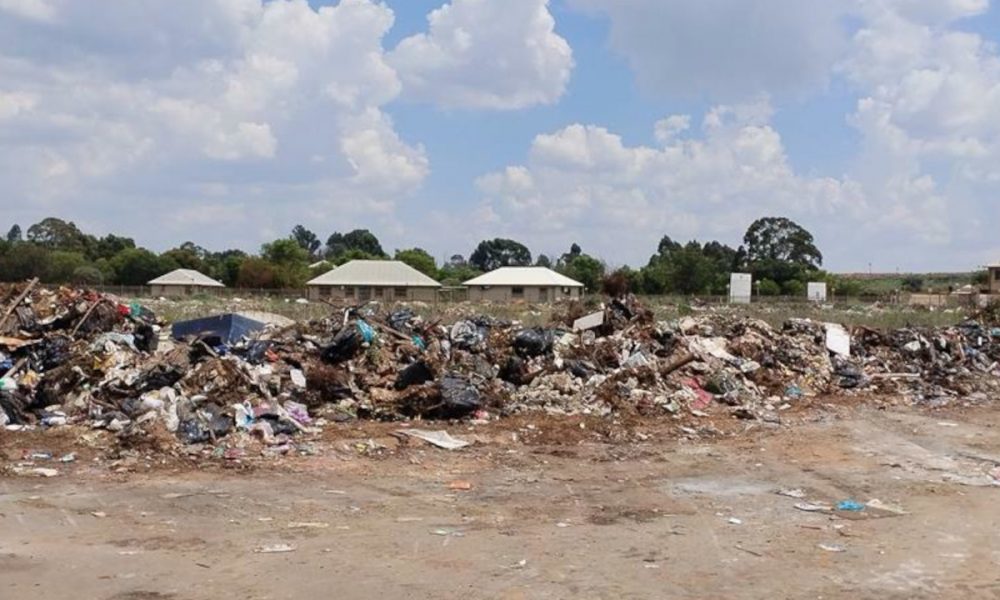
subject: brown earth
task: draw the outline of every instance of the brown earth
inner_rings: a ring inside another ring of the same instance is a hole
[[[992,473],[1000,462],[1000,412],[981,407],[932,411],[895,407],[848,406],[849,402],[825,401],[825,407],[790,415],[783,426],[727,420],[685,430],[668,420],[612,423],[576,418],[523,417],[499,424],[448,427],[451,433],[478,444],[452,453],[390,435],[399,426],[375,424],[330,427],[314,441],[314,456],[227,461],[175,455],[162,460],[151,448],[109,457],[98,440],[81,450],[77,430],[15,435],[0,431],[0,458],[17,467],[26,450],[79,451],[77,463],[35,463],[61,472],[49,480],[8,474],[0,478],[0,598],[131,600],[374,598],[880,598],[1000,598],[1000,489]],[[905,510],[901,516],[869,509],[861,513],[804,512],[795,504],[877,499]],[[798,499],[775,493],[800,488],[806,497]]]

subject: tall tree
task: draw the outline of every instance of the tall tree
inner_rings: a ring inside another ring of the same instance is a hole
[[[415,248],[406,250],[397,250],[395,256],[395,260],[401,261],[417,270],[434,279],[438,279],[438,272],[435,260],[429,253],[420,248]]]
[[[22,241],[22,232],[21,228],[18,224],[14,224],[8,232],[6,236],[6,240],[10,243],[17,243]]]
[[[752,263],[766,261],[774,261],[791,263],[809,269],[818,269],[822,264],[823,256],[815,244],[812,234],[795,222],[783,217],[768,217],[757,220],[751,225],[743,238],[748,260]]]
[[[292,238],[304,249],[308,252],[311,258],[315,258],[321,245],[321,242],[315,233],[307,229],[301,225],[296,225],[293,229],[291,234]]]
[[[49,248],[70,251],[85,251],[94,243],[94,238],[85,234],[72,222],[68,222],[52,217],[48,217],[30,227],[27,232],[27,240]]]
[[[561,266],[560,270],[564,275],[582,283],[589,292],[594,292],[600,289],[606,269],[604,264],[595,258],[586,254],[580,253]]]
[[[386,255],[377,237],[369,231],[364,229],[357,229],[345,234],[336,232],[329,237],[326,244],[326,257],[332,260],[336,260],[349,251],[356,250],[371,256],[382,258]]]
[[[469,258],[469,263],[481,271],[488,271],[507,266],[529,266],[532,262],[532,256],[527,247],[520,243],[509,239],[497,238],[495,239],[481,242]]]
[[[293,239],[280,239],[262,246],[261,257],[275,266],[275,283],[276,287],[298,287],[304,285],[307,279],[309,257],[308,252],[304,249]]]
[[[548,268],[552,268],[552,261],[548,256],[544,254],[539,254],[535,262],[535,266]]]
[[[110,259],[123,250],[137,247],[133,239],[112,234],[109,234],[97,240],[89,249],[88,254],[88,258],[95,261],[103,258]]]

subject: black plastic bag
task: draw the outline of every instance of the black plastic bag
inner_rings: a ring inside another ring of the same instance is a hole
[[[330,343],[322,352],[321,359],[328,364],[338,364],[349,360],[355,356],[361,348],[363,341],[363,337],[361,333],[354,324],[349,324],[340,330]]]
[[[402,390],[414,385],[419,385],[433,380],[435,375],[432,369],[423,361],[418,361],[408,366],[400,371],[394,384],[395,390]]]
[[[533,357],[540,356],[547,353],[552,349],[555,337],[552,331],[539,328],[523,330],[517,334],[514,340],[513,346],[516,352],[523,357]]]

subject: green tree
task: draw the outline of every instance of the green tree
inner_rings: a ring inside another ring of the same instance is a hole
[[[758,282],[757,289],[758,294],[764,296],[778,296],[781,292],[781,286],[775,281],[768,279],[763,279]]]
[[[187,242],[178,247],[169,250],[160,255],[166,259],[172,260],[182,268],[204,272],[204,257],[208,254],[207,251],[191,242]]]
[[[249,257],[244,259],[240,262],[238,274],[236,280],[236,285],[241,288],[272,288],[279,287],[277,269],[275,265],[262,258],[256,257]]]
[[[397,250],[395,256],[395,260],[401,261],[435,280],[438,276],[438,270],[434,258],[420,247],[406,250]]]
[[[109,261],[115,275],[115,283],[123,285],[144,285],[151,280],[175,269],[179,268],[175,262],[168,258],[161,257],[144,248],[129,248],[120,252]]]
[[[786,218],[769,217],[756,220],[748,229],[744,237],[747,258],[751,264],[766,261],[773,261],[791,263],[812,270],[818,269],[823,261],[822,255],[816,246],[812,234],[796,223]]]
[[[702,246],[696,241],[692,241],[682,248],[672,251],[667,259],[667,274],[668,286],[672,292],[687,295],[703,294],[710,290],[716,275],[716,265],[709,257],[704,254]]]
[[[326,246],[326,258],[336,261],[346,253],[352,250],[357,250],[374,257],[385,259],[386,255],[377,237],[368,230],[359,229],[343,234],[336,232],[328,238]]]
[[[303,286],[307,280],[309,273],[308,269],[309,253],[304,249],[293,239],[280,239],[262,246],[261,257],[275,266],[275,279],[274,284],[278,287],[294,288]]]
[[[16,250],[9,251],[0,257],[0,281],[21,281],[36,277],[40,278],[45,276],[48,265],[50,251],[40,246],[33,244],[18,244]]]
[[[96,241],[89,249],[87,256],[90,260],[110,259],[120,252],[126,249],[132,249],[136,247],[133,239],[110,234],[96,240]]]
[[[104,275],[100,269],[94,266],[88,266],[84,265],[74,270],[71,279],[71,283],[82,285],[101,285],[104,281]]]
[[[804,282],[797,280],[789,280],[781,284],[782,295],[793,297],[805,297],[807,288]]]
[[[551,260],[548,256],[544,254],[539,254],[535,262],[535,266],[547,268],[551,268],[553,266]]]
[[[315,258],[319,249],[322,244],[316,234],[301,225],[296,225],[292,231],[291,236],[302,248],[308,252],[310,258]]]
[[[51,249],[55,249],[80,252],[86,252],[95,241],[93,237],[87,235],[80,231],[74,223],[52,217],[48,217],[30,227],[27,232],[27,240]]]
[[[42,277],[44,282],[51,283],[69,283],[73,281],[73,276],[77,269],[86,266],[87,262],[83,254],[76,252],[72,252],[57,250],[49,253],[45,272]]]
[[[469,264],[483,272],[491,271],[501,267],[510,266],[528,266],[532,264],[532,256],[527,247],[520,243],[509,239],[497,238],[489,241],[482,241],[471,255],[469,259]]]
[[[22,241],[22,232],[20,227],[18,224],[14,224],[7,233],[6,238],[7,242],[12,244],[17,243]]]
[[[924,287],[925,284],[924,279],[916,275],[910,275],[903,278],[902,282],[902,286],[904,290],[915,293],[921,291]]]
[[[588,292],[595,292],[600,289],[605,273],[605,265],[600,261],[593,257],[581,253],[569,259],[568,263],[562,266],[560,270],[563,274],[583,284]]]

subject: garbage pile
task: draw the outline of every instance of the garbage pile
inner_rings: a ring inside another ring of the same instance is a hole
[[[972,321],[953,328],[882,331],[795,319],[778,328],[751,318],[712,314],[659,323],[634,297],[612,299],[588,314],[581,304],[570,305],[547,327],[533,328],[483,315],[447,324],[422,317],[408,309],[387,312],[376,304],[350,308],[318,321],[280,325],[231,314],[167,326],[143,306],[83,290],[46,290],[30,285],[0,287],[0,423],[10,430],[78,425],[111,432],[122,445],[138,444],[158,435],[180,444],[208,444],[232,453],[252,442],[282,454],[294,448],[296,438],[331,423],[365,419],[385,420],[488,419],[535,411],[560,414],[728,417],[777,421],[781,411],[810,396],[875,393],[901,395],[919,403],[1000,392],[1000,331]]]

